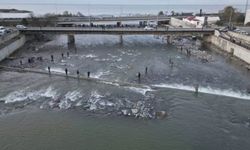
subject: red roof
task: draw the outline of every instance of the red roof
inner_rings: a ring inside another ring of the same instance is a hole
[[[190,16],[185,19],[187,19],[191,21],[192,20],[196,17],[194,16]]]
[[[185,19],[188,19],[189,21],[193,21],[191,20],[196,21],[200,21],[197,19],[195,19],[195,16],[190,16]]]

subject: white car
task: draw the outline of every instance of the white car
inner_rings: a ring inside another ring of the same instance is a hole
[[[0,27],[0,34],[1,36],[5,34],[6,32],[6,31],[5,27],[1,26]]]
[[[239,29],[235,29],[234,32],[241,32],[241,30]]]
[[[0,30],[0,36],[3,36],[5,34],[5,30]]]
[[[16,28],[19,29],[27,29],[27,27],[23,25],[17,25]]]
[[[147,26],[143,29],[149,31],[154,30],[154,28]]]
[[[6,28],[4,26],[0,26],[0,30],[4,30]]]

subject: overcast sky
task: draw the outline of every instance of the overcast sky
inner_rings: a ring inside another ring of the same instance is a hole
[[[71,4],[188,4],[192,5],[195,4],[199,5],[200,4],[216,5],[220,4],[227,5],[231,4],[236,5],[246,4],[246,0],[122,0],[124,1],[120,0],[41,0],[17,0],[0,0],[1,3],[46,3]]]

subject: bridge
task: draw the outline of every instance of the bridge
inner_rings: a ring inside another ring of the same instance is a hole
[[[64,34],[99,34],[120,35],[171,35],[188,36],[209,35],[213,34],[214,33],[214,29],[208,28],[202,28],[204,29],[198,28],[157,28],[150,30],[146,30],[143,28],[91,28],[71,27],[30,27],[26,29],[19,29],[20,32],[24,34],[32,34],[43,33]]]
[[[203,29],[197,28],[157,28],[150,30],[146,30],[143,28],[94,28],[68,27],[30,27],[26,29],[20,29],[19,31],[24,34],[27,35],[38,34],[42,33],[57,34],[67,34],[68,36],[68,43],[75,43],[75,39],[74,34],[96,34],[115,35],[119,35],[120,37],[120,43],[123,43],[123,36],[121,35],[163,35],[167,37],[167,41],[168,43],[172,43],[173,37],[186,36],[201,36],[205,35],[205,36],[214,34],[214,29],[208,28],[201,28]]]

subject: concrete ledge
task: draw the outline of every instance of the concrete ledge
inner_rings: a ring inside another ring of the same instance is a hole
[[[5,35],[1,37],[0,38],[0,45],[3,44],[8,41],[18,36],[19,35],[19,31],[15,31],[10,34]]]
[[[23,35],[21,36],[16,40],[15,40],[9,44],[0,49],[0,61],[4,60],[5,58],[9,56],[18,49],[24,45],[26,41],[26,37]]]
[[[236,32],[228,31],[228,34],[233,37],[239,40],[243,43],[245,43],[249,45],[250,45],[250,36],[237,33]]]
[[[204,39],[208,42],[210,42],[217,47],[218,47],[224,51],[225,51],[231,55],[236,57],[245,62],[249,65],[250,65],[250,50],[249,50],[234,43],[232,43],[232,42],[220,37],[213,35],[214,36],[210,36],[206,39]]]

